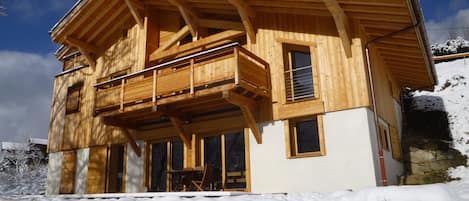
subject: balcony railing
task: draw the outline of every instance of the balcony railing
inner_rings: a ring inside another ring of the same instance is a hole
[[[231,43],[219,47],[199,52],[179,58],[133,73],[103,82],[99,83],[95,85],[96,90],[95,109],[96,114],[107,111],[113,110],[128,111],[127,107],[144,103],[151,103],[154,105],[160,105],[221,92],[225,90],[232,90],[240,88],[253,94],[257,97],[269,97],[271,92],[270,79],[270,72],[268,63],[242,47],[237,43]]]

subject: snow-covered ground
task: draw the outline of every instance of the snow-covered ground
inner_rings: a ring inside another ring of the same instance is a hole
[[[411,186],[372,187],[354,191],[339,191],[327,193],[310,193],[270,194],[244,195],[219,197],[209,197],[197,196],[192,198],[173,196],[161,196],[141,198],[126,197],[102,199],[97,200],[142,201],[152,200],[165,201],[286,201],[460,201],[469,200],[469,168],[461,166],[449,171],[451,176],[460,180],[442,184]],[[453,140],[453,146],[463,154],[469,157],[469,59],[461,59],[453,61],[437,64],[436,69],[439,81],[438,85],[433,92],[422,91],[414,92],[414,100],[413,104],[416,109],[423,110],[428,110],[447,111]],[[25,201],[52,201],[75,200],[90,200],[85,198],[57,196],[25,195],[12,196],[12,194],[25,194],[29,193],[38,194],[42,193],[45,179],[45,168],[34,174],[27,175],[23,180],[13,181],[20,185],[20,187],[16,186],[10,181],[6,181],[0,178],[0,195],[0,201],[6,200]]]

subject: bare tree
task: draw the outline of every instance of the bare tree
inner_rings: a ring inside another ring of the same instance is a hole
[[[457,38],[458,36],[458,31],[455,29],[449,29],[448,32],[449,37],[448,40],[452,40]]]
[[[469,40],[469,24],[466,24],[463,28],[463,35],[464,39]]]

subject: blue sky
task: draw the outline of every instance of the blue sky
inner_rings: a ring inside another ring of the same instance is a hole
[[[55,74],[60,71],[60,64],[53,55],[58,46],[50,40],[48,32],[51,28],[74,4],[76,0],[4,0],[7,16],[0,17],[0,62],[0,107],[0,141],[8,140],[15,141],[21,141],[30,136],[46,138],[48,130],[51,98],[53,87],[53,79]],[[449,35],[444,28],[451,27],[469,27],[469,0],[421,0],[429,36],[431,42],[445,41]]]

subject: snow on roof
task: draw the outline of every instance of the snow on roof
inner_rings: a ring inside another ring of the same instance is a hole
[[[29,151],[29,145],[28,143],[24,143],[8,142],[1,142],[1,149],[4,150],[16,150]]]
[[[47,145],[48,144],[48,140],[47,139],[35,138],[31,138],[27,141],[31,144]]]

